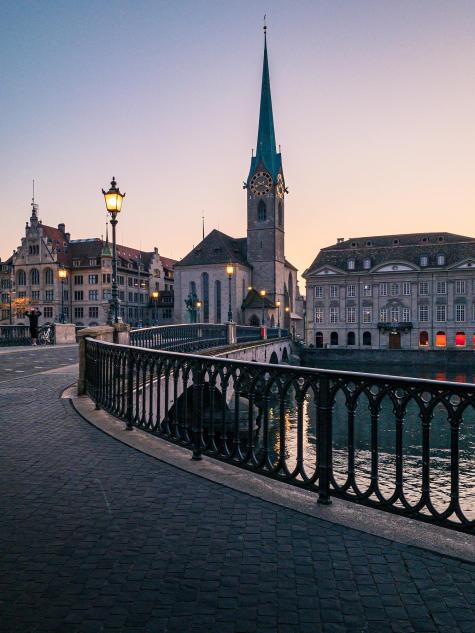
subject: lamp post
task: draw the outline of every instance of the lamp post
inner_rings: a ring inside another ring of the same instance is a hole
[[[196,322],[200,323],[200,310],[202,306],[202,302],[199,300],[197,300],[195,305],[196,307],[197,312],[196,317]]]
[[[60,322],[63,323],[65,322],[64,307],[64,283],[67,276],[67,272],[65,268],[64,267],[60,267],[58,271],[58,277],[60,278],[61,282],[61,315]]]
[[[261,289],[259,292],[259,293],[262,298],[262,324],[264,327],[265,323],[265,303],[266,291],[265,289]]]
[[[157,308],[159,295],[159,291],[158,290],[154,290],[151,294],[153,303],[153,314],[152,323],[156,323],[158,315],[157,314]]]
[[[231,286],[232,278],[234,274],[234,267],[232,263],[229,263],[226,267],[226,271],[228,278],[228,322],[232,322],[233,320],[232,308],[231,297]]]
[[[281,304],[280,300],[277,300],[276,303],[278,319],[278,327],[280,330],[280,308]]]
[[[112,311],[111,318],[113,323],[118,323],[122,320],[119,315],[119,301],[118,296],[117,273],[116,233],[117,214],[121,211],[123,200],[126,194],[121,193],[113,176],[111,183],[111,187],[107,192],[102,189],[105,201],[107,211],[112,216],[110,221],[112,228],[112,296],[111,303]]]

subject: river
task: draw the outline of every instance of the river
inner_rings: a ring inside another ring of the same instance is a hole
[[[450,429],[445,408],[441,405],[436,405],[430,429],[430,490],[432,503],[439,512],[445,509],[450,501]],[[404,479],[404,493],[411,503],[417,502],[421,495],[422,479],[422,425],[417,405],[411,401],[406,413],[403,435],[404,459],[403,463]],[[464,414],[459,436],[460,503],[464,514],[470,519],[475,519],[475,408],[469,407]],[[378,468],[380,489],[388,498],[395,488],[395,453],[396,427],[392,403],[384,397],[378,422]],[[355,459],[356,481],[361,491],[369,487],[371,467],[371,418],[365,401],[360,396],[355,418]],[[348,415],[343,395],[339,392],[333,410],[333,469],[336,480],[341,484],[346,480],[348,459],[347,440]],[[387,366],[371,366],[371,372],[376,373],[465,382],[474,382],[474,372],[473,368],[440,371],[436,369],[398,366],[394,365]],[[305,472],[310,476],[314,473],[316,461],[316,406],[312,395],[306,395],[303,407]],[[297,451],[297,406],[293,393],[286,398],[284,410],[286,433],[286,463],[290,471],[295,467]],[[274,460],[279,450],[279,426],[280,408],[277,399],[272,401],[269,414],[271,442]],[[359,366],[344,365],[346,371],[368,371]],[[332,369],[344,369],[332,363],[325,366]]]

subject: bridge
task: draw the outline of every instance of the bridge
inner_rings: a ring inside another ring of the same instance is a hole
[[[328,504],[336,497],[454,529],[470,532],[475,530],[474,510],[468,493],[473,485],[469,456],[460,446],[475,416],[475,385],[354,372],[312,369],[285,364],[291,353],[291,342],[284,331],[269,331],[270,338],[262,338],[259,328],[240,328],[233,325],[192,324],[139,330],[131,333],[126,344],[104,340],[84,332],[79,390],[88,394],[97,405],[125,422],[128,430],[137,428],[190,449],[194,460],[199,460],[203,454],[316,493],[319,503]],[[450,437],[442,466],[438,457],[441,435]],[[422,439],[416,450],[404,430],[406,424]],[[389,431],[382,432],[378,421],[383,412],[392,419]],[[367,450],[361,442],[363,433],[368,437]],[[391,442],[394,448],[391,454],[387,448]]]

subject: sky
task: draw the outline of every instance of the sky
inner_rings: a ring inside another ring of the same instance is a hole
[[[321,248],[348,237],[441,230],[475,236],[475,3],[471,0],[388,0],[288,0],[98,1],[0,0],[0,257],[5,260],[20,243],[29,214],[33,177],[40,218],[49,226],[64,222],[73,239],[99,236],[105,233],[105,210],[101,188],[107,188],[113,174],[126,195],[118,227],[118,241],[147,251],[157,246],[162,255],[180,259],[201,239],[201,217],[204,212],[206,233],[215,227],[235,237],[246,235],[246,197],[241,183],[247,176],[252,148],[256,143],[263,47],[262,20],[267,13],[269,62],[277,143],[281,144],[285,177],[289,192],[286,201],[286,256],[303,273]]]

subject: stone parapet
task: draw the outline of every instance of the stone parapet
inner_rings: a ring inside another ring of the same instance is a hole
[[[55,345],[71,344],[76,342],[76,328],[74,324],[70,323],[54,323],[54,341]]]

